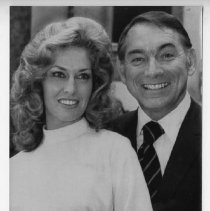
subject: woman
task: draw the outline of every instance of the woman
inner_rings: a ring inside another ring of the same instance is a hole
[[[63,22],[54,23],[45,27],[25,48],[21,56],[20,66],[15,73],[11,93],[11,113],[16,130],[14,134],[13,142],[20,152],[10,160],[10,204],[11,210],[32,211],[75,210],[119,211],[152,210],[148,193],[142,172],[138,163],[137,158],[127,139],[113,132],[102,129],[113,113],[107,93],[111,80],[112,70],[110,42],[106,33],[100,25],[94,21],[86,18],[75,17]]]

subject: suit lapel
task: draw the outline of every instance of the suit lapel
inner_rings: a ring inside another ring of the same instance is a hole
[[[176,142],[173,148],[170,158],[166,167],[165,172],[163,176],[163,183],[159,191],[160,195],[164,193],[173,193],[176,189],[176,188],[179,183],[183,178],[188,170],[195,157],[200,153],[200,149],[198,141],[200,142],[201,138],[201,133],[200,135],[201,127],[200,114],[194,110],[195,103],[192,101],[190,108],[183,122],[178,135],[177,138]]]
[[[127,135],[127,138],[128,136],[131,142],[132,147],[136,150],[134,151],[137,151],[137,143],[136,138],[137,122],[137,110],[132,113],[131,114],[130,118],[128,118],[128,126],[126,131]]]

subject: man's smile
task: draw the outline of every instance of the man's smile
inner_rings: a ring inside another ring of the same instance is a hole
[[[164,83],[150,84],[143,84],[142,87],[147,90],[157,90],[162,89],[168,86],[170,84],[168,82],[164,82]]]

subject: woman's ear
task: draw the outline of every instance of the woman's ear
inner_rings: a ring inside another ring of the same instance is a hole
[[[117,69],[119,73],[121,81],[125,84],[126,82],[125,71],[124,62],[119,60],[118,56],[117,58]]]
[[[196,69],[196,64],[197,64],[196,60],[197,62],[195,50],[193,48],[188,50],[187,61],[187,67],[188,75],[191,76],[193,75]]]

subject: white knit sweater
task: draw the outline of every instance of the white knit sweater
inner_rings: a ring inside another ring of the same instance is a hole
[[[133,150],[128,139],[116,133],[107,130],[103,130],[96,132],[90,128],[86,120],[84,118],[75,124],[54,130],[44,130],[44,134],[43,143],[35,150],[31,152],[22,152],[10,159],[10,210],[15,211],[98,211],[152,211],[149,195],[143,175],[138,162],[136,154]]]

